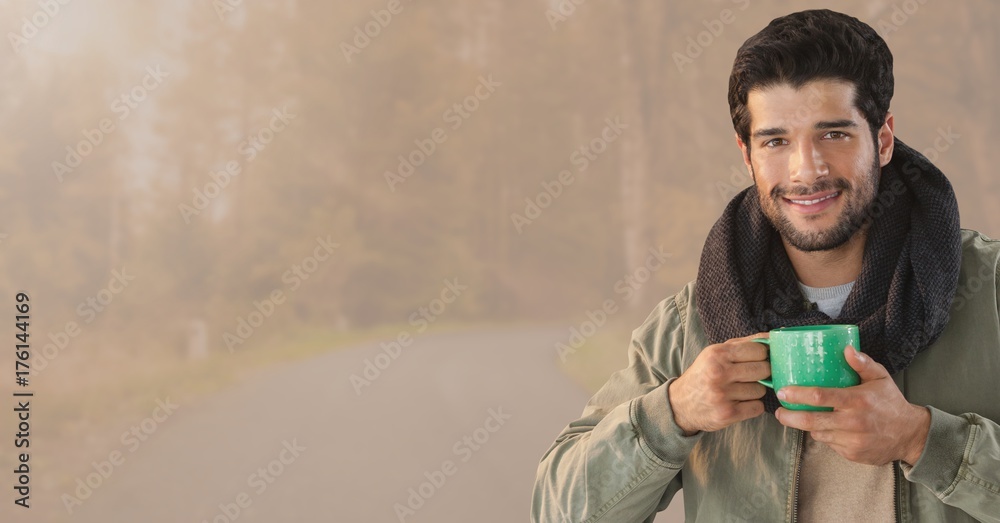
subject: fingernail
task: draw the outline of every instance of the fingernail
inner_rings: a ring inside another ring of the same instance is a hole
[[[780,400],[786,400],[786,396],[787,396],[786,392],[783,390],[781,390],[777,392],[776,395]]]
[[[863,353],[857,350],[856,354],[859,361],[859,362],[863,363],[867,363],[867,356]]]

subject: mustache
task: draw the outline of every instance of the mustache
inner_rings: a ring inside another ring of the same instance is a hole
[[[828,179],[824,179],[809,187],[797,186],[790,188],[781,185],[775,186],[770,192],[771,199],[787,198],[797,196],[804,196],[832,190],[843,191],[847,191],[852,188],[851,184],[845,179],[839,178],[834,180]]]

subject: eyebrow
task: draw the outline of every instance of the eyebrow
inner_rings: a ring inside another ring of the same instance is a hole
[[[817,123],[815,127],[817,129],[851,128],[859,126],[856,122],[850,119],[840,119],[842,120],[826,121],[822,121]]]
[[[855,128],[859,126],[854,120],[848,119],[840,119],[842,120],[825,121],[817,122],[814,128],[820,130],[824,130],[842,128]],[[781,135],[788,133],[787,129],[780,127],[773,127],[771,128],[766,128],[755,131],[752,136],[757,138]]]

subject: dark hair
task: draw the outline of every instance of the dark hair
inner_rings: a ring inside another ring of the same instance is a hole
[[[745,41],[737,53],[730,76],[728,98],[733,125],[741,140],[749,146],[750,115],[746,105],[750,90],[786,83],[797,89],[810,81],[821,79],[839,79],[848,81],[855,86],[855,105],[868,121],[874,139],[885,121],[894,88],[892,55],[885,42],[872,27],[851,16],[828,10],[808,10],[773,19],[765,28]]]

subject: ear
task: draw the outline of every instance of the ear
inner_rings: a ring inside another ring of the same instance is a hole
[[[746,168],[747,172],[754,178],[753,171],[750,159],[750,152],[748,147],[741,139],[738,133],[735,133],[735,138],[737,145],[741,151],[742,158]]]
[[[878,140],[878,149],[880,165],[882,167],[888,164],[892,157],[894,146],[894,121],[892,113],[888,112],[884,125],[879,129]]]

